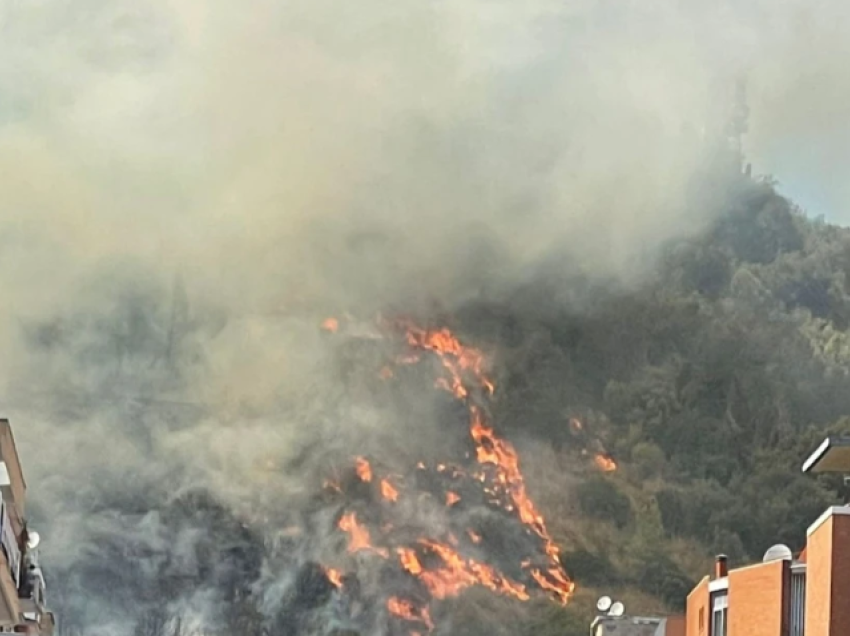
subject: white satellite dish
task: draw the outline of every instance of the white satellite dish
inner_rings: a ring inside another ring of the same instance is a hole
[[[625,607],[623,603],[619,602],[615,602],[611,607],[608,613],[609,616],[616,617],[622,617],[625,611]]]
[[[27,546],[27,550],[33,550],[37,548],[40,543],[40,536],[38,532],[33,531],[28,533]]]
[[[603,596],[597,600],[596,608],[601,612],[606,612],[611,608],[612,604],[612,599],[608,596]]]
[[[788,546],[782,544],[778,544],[769,548],[764,555],[763,562],[777,561],[782,560],[793,560],[793,554]]]

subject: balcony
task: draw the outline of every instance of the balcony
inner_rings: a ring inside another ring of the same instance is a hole
[[[23,630],[28,633],[49,634],[53,632],[53,614],[45,610],[46,601],[45,596],[45,584],[41,569],[34,565],[25,573],[23,583],[19,589],[20,597],[19,603],[20,613],[20,620],[16,629],[19,631]]]
[[[8,420],[0,419],[0,489],[4,496],[4,500],[8,502],[13,509],[9,513],[15,522],[20,522],[25,516],[25,498],[26,486],[10,425]]]

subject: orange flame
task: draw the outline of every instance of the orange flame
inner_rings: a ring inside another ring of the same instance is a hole
[[[436,331],[428,331],[408,324],[407,337],[408,343],[415,348],[430,350],[439,355],[445,368],[451,377],[450,382],[443,387],[451,391],[459,398],[467,397],[468,392],[463,382],[463,372],[469,372],[490,395],[495,391],[495,385],[484,375],[484,355],[476,349],[463,347],[455,336],[446,327]],[[449,359],[447,355],[451,355],[453,359]]]
[[[399,493],[398,492],[387,479],[382,479],[380,484],[382,497],[386,500],[393,502],[397,501]]]
[[[415,576],[419,575],[422,571],[422,567],[414,550],[402,547],[397,549],[397,553],[402,566],[406,571]]]
[[[513,596],[523,601],[529,598],[524,586],[504,577],[488,566],[471,559],[465,559],[450,547],[429,540],[421,540],[420,544],[440,557],[444,564],[443,568],[424,570],[415,552],[407,548],[399,548],[397,552],[404,569],[421,580],[434,598],[443,599],[450,596],[455,596],[465,589],[475,585],[482,585],[494,591]]]
[[[406,620],[423,623],[429,631],[433,630],[434,626],[427,608],[419,608],[413,605],[410,601],[396,597],[390,597],[387,602],[387,608],[390,613]]]
[[[617,470],[618,466],[616,462],[611,458],[605,455],[601,454],[597,454],[594,459],[595,463],[602,471],[607,472],[612,472]]]
[[[427,330],[405,322],[406,342],[416,351],[396,358],[396,364],[414,364],[422,358],[422,350],[439,356],[444,373],[434,383],[465,404],[469,414],[469,431],[479,468],[466,472],[452,465],[438,464],[433,468],[439,473],[454,478],[462,477],[479,481],[488,501],[515,515],[527,528],[528,534],[536,536],[542,543],[545,559],[523,561],[519,566],[524,573],[523,583],[509,578],[494,568],[459,553],[456,549],[459,544],[454,534],[448,532],[448,544],[429,538],[421,538],[415,546],[395,546],[393,550],[403,570],[420,581],[435,600],[457,595],[471,586],[482,586],[495,592],[522,600],[530,598],[525,583],[533,582],[563,604],[567,603],[576,588],[563,569],[558,548],[549,534],[543,517],[528,494],[515,449],[509,442],[498,436],[490,421],[488,412],[480,399],[482,393],[492,396],[496,387],[486,374],[485,357],[480,350],[463,346],[448,329]],[[368,528],[359,523],[354,512],[346,512],[339,521],[339,528],[349,535],[348,552],[370,551],[388,559],[388,548],[373,546]],[[430,632],[434,627],[426,605],[419,606],[410,601],[394,596],[387,601],[387,609],[392,615],[421,624]],[[389,480],[373,473],[372,467],[364,457],[357,457],[355,468],[359,479],[364,482],[378,481],[381,495],[386,501],[397,502],[400,493]],[[451,507],[462,499],[458,493],[450,490],[445,493],[447,507]],[[479,544],[483,537],[468,528],[466,532],[473,543]],[[386,366],[379,374],[386,379],[393,376],[393,370]],[[574,431],[582,430],[581,422],[574,418],[569,424]],[[392,528],[391,524],[385,522],[379,526],[383,537]],[[418,462],[417,469],[426,470],[425,463]],[[342,579],[333,575],[328,572],[330,581]],[[615,467],[613,459],[605,458]]]
[[[376,548],[371,545],[371,538],[368,529],[358,523],[355,513],[350,512],[343,515],[338,524],[340,529],[349,534],[349,538],[348,552],[353,553],[364,551],[370,551],[387,558],[389,555],[387,550],[383,548]]]
[[[423,570],[419,577],[434,598],[442,599],[451,596],[455,596],[465,589],[475,585],[481,585],[497,592],[526,601],[529,597],[524,586],[503,576],[490,567],[472,559],[465,559],[451,547],[427,540],[421,540],[420,544],[440,557],[444,564],[443,568]]]
[[[340,571],[333,568],[325,567],[324,570],[326,575],[328,579],[335,587],[340,588],[342,585],[342,574]]]
[[[479,463],[490,467],[493,472],[494,488],[486,489],[491,496],[506,495],[511,502],[503,504],[507,511],[516,511],[522,521],[543,541],[545,552],[549,559],[549,567],[542,574],[538,569],[536,576],[530,571],[535,580],[544,579],[547,585],[540,585],[553,593],[562,604],[566,603],[573,592],[574,586],[565,575],[560,559],[559,549],[549,535],[544,519],[527,493],[517,453],[510,443],[498,437],[486,420],[484,412],[477,405],[469,404],[470,432],[476,447],[476,457]],[[464,377],[471,377],[486,393],[493,394],[496,385],[485,375],[485,362],[483,353],[474,348],[464,347],[447,328],[431,331],[407,324],[407,341],[413,347],[432,351],[440,357],[443,367],[448,371],[449,379],[439,383],[439,387],[449,391],[458,399],[465,400],[470,392],[464,384]],[[480,475],[479,479],[484,482],[485,476]]]
[[[323,321],[321,326],[323,330],[332,333],[336,333],[339,329],[339,320],[333,317],[329,317]]]
[[[367,482],[371,482],[372,476],[372,472],[371,467],[368,461],[361,457],[356,457],[356,471],[358,476],[362,481]]]

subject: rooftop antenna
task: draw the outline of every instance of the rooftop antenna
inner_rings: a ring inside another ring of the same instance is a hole
[[[768,562],[782,560],[786,560],[790,561],[793,560],[793,554],[789,547],[783,544],[776,544],[768,549],[764,555],[763,562]]]
[[[27,544],[27,550],[35,550],[39,546],[40,542],[40,536],[38,532],[34,531],[28,533]]]
[[[625,607],[623,603],[618,601],[613,601],[611,597],[606,595],[599,598],[597,602],[596,607],[600,615],[605,615],[609,617],[618,618],[623,616],[625,612]]]

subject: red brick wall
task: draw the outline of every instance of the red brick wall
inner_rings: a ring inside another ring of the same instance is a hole
[[[708,624],[710,616],[709,597],[709,577],[705,576],[700,582],[692,591],[687,598],[686,615],[686,636],[709,636]]]
[[[772,561],[730,571],[729,576],[728,603],[728,636],[786,636],[789,606],[790,580],[790,561]]]
[[[832,514],[812,531],[808,538],[807,549],[806,634],[816,634],[820,636],[850,636],[850,608],[847,601],[850,596],[850,516],[843,514]]]

